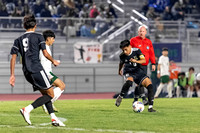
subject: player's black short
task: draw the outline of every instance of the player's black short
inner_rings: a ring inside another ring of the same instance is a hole
[[[35,73],[25,72],[24,71],[24,75],[27,81],[33,85],[33,89],[34,91],[39,90],[49,89],[51,87],[50,80],[49,81],[48,77],[44,71],[45,70],[41,70],[41,71]]]
[[[123,74],[126,79],[129,77],[133,77],[134,82],[138,85],[141,85],[142,81],[146,78],[149,78],[140,67],[139,69],[138,67],[137,71],[132,72],[130,71],[126,71],[126,67],[124,70],[124,73]]]

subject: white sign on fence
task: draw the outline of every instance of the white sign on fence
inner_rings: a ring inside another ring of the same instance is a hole
[[[102,50],[103,46],[98,42],[77,42],[79,43],[74,44],[74,62],[77,63],[98,63],[102,62]]]

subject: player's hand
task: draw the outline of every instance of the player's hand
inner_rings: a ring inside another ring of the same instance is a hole
[[[15,76],[13,75],[11,75],[9,81],[9,83],[13,88],[15,84]]]
[[[121,69],[118,73],[121,77],[123,74]]]
[[[60,61],[56,60],[54,60],[53,63],[54,66],[58,66],[60,63]]]
[[[137,63],[137,60],[136,60],[132,58],[128,61],[135,63]]]
[[[156,65],[152,65],[152,71],[155,71],[156,67]]]
[[[160,78],[160,73],[159,74],[158,72],[157,77]]]

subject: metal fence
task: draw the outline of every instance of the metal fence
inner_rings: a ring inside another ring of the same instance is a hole
[[[37,18],[37,32],[41,32],[47,29],[53,30],[56,34],[56,46],[52,48],[53,55],[63,61],[73,61],[73,45],[78,41],[86,41],[84,42],[93,41],[98,41],[104,45],[103,49],[104,61],[110,61],[110,62],[118,60],[117,56],[112,56],[119,50],[118,45],[120,41],[125,39],[129,39],[134,36],[137,36],[137,28],[139,24],[129,18],[108,19],[104,20],[87,19],[79,18]],[[148,36],[153,42],[169,43],[180,42],[183,44],[182,48],[183,58],[183,62],[191,62],[195,61],[196,56],[195,54],[198,47],[199,42],[197,34],[199,28],[192,30],[191,29],[196,27],[189,27],[188,21],[146,21],[142,22],[148,26]],[[23,27],[22,22],[23,18],[16,18],[0,17],[0,37],[1,41],[0,42],[1,49],[0,50],[0,62],[8,62],[10,57],[9,52],[15,38],[20,35],[25,31],[22,27]],[[199,26],[198,23],[194,22],[195,25]],[[196,40],[196,42],[193,41]]]

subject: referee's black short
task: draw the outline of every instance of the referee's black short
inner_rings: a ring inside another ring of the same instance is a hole
[[[141,68],[139,69],[136,70],[138,71],[130,72],[124,72],[124,76],[127,80],[128,77],[132,77],[135,83],[140,86],[142,82],[145,78],[149,78],[144,72]]]
[[[33,85],[33,89],[34,91],[38,90],[42,90],[49,89],[51,86],[50,80],[49,80],[47,75],[46,74],[44,70],[42,70],[36,73],[24,72],[24,75],[27,81]]]

